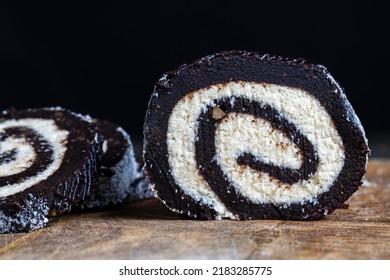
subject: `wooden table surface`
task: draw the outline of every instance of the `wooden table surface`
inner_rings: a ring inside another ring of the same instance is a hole
[[[350,209],[340,209],[321,221],[308,222],[263,220],[259,221],[201,221],[191,220],[172,213],[153,199],[118,208],[110,211],[93,212],[78,214],[70,214],[58,218],[43,229],[30,233],[0,234],[0,259],[386,259],[390,259],[390,160],[371,160],[369,164],[366,183],[349,201]]]

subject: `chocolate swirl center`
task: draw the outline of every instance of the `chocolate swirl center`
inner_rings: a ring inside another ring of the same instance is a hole
[[[0,141],[13,141],[10,139],[23,139],[26,145],[30,145],[33,149],[35,154],[34,162],[26,169],[19,173],[6,176],[0,177],[0,187],[7,185],[17,184],[27,179],[35,176],[47,169],[49,165],[53,163],[53,148],[47,140],[35,131],[27,127],[19,126],[6,128],[0,134]],[[16,148],[11,150],[0,153],[0,165],[14,161],[18,159],[18,152]]]
[[[15,119],[4,120],[0,122],[0,198],[7,197],[24,191],[46,180],[54,174],[61,167],[67,148],[69,131],[60,128],[53,119],[37,118],[21,118]]]
[[[215,144],[216,131],[219,124],[223,121],[225,117],[232,113],[245,114],[249,114],[255,117],[269,122],[273,129],[278,130],[287,138],[298,147],[303,160],[300,168],[296,169],[277,165],[259,160],[251,153],[245,152],[238,156],[236,162],[239,165],[245,165],[258,172],[267,173],[273,178],[281,183],[292,184],[302,180],[308,180],[312,175],[316,173],[318,165],[318,159],[313,144],[290,122],[282,116],[277,111],[267,104],[243,98],[234,97],[236,98],[227,98],[213,101],[213,106],[208,106],[206,110],[199,116],[198,121],[199,124],[197,134],[200,140],[195,142],[196,156],[197,163],[200,168],[200,172],[209,185],[223,202],[228,206],[231,201],[244,200],[249,201],[241,196],[228,177],[223,171],[216,160],[217,153]],[[215,108],[219,108],[223,113],[219,119],[215,117]],[[240,208],[244,207],[241,203]]]

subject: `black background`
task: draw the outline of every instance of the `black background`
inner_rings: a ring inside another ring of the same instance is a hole
[[[241,1],[182,1],[175,4],[165,1],[155,3],[148,1],[125,1],[120,4],[61,5],[57,4],[46,5],[34,3],[26,5],[0,3],[0,110],[14,105],[17,109],[47,106],[62,106],[78,112],[113,121],[124,127],[137,142],[142,141],[142,128],[147,103],[156,81],[164,72],[175,69],[182,64],[212,53],[232,49],[250,50],[296,58],[302,57],[316,63],[325,65],[345,90],[349,99],[366,129],[369,138],[384,139],[390,129],[387,79],[389,75],[389,25],[387,9],[374,1],[334,1]]]

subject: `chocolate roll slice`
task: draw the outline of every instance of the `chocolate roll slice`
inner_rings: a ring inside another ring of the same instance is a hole
[[[95,120],[94,122],[98,131],[105,139],[103,145],[103,155],[98,177],[92,188],[90,193],[85,200],[80,203],[80,208],[102,208],[116,205],[126,200],[130,195],[135,193],[140,188],[149,188],[145,185],[139,184],[145,176],[138,171],[139,165],[136,161],[132,142],[129,135],[124,129],[109,121],[103,120]]]
[[[19,111],[13,110],[3,111],[0,115],[0,233],[30,231],[43,227],[48,221],[48,216],[55,216],[70,211],[72,204],[85,198],[89,191],[97,172],[97,165],[101,152],[102,140],[90,118],[69,111],[61,108],[44,108]]]
[[[363,127],[347,99],[343,90],[324,66],[311,64],[301,59],[290,59],[244,51],[230,51],[205,57],[162,76],[155,86],[146,115],[144,129],[144,168],[158,198],[172,210],[195,218],[216,219],[224,218],[241,219],[279,219],[312,220],[321,218],[338,208],[344,207],[347,200],[358,188],[365,173],[369,150]]]

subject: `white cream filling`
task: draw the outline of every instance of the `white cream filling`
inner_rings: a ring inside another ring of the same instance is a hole
[[[260,161],[266,163],[295,169],[299,169],[303,161],[303,159],[298,146],[289,139],[279,130],[275,130],[271,125],[271,123],[263,119],[259,119],[252,115],[239,113],[230,113],[225,117],[217,127],[215,140],[216,150],[216,159],[219,165],[224,164],[228,166],[241,169],[237,164],[237,158],[244,153],[252,154]]]
[[[62,130],[57,127],[54,120],[30,118],[15,120],[8,120],[0,123],[0,132],[4,132],[5,128],[18,127],[26,127],[33,130],[40,135],[52,146],[53,154],[53,162],[47,166],[47,169],[24,181],[18,184],[12,184],[0,186],[0,198],[9,196],[21,192],[38,183],[46,179],[56,171],[60,166],[65,155],[68,131]],[[36,155],[33,148],[27,143],[25,139],[18,139],[13,137],[9,137],[0,143],[0,152],[3,153],[15,149],[17,150],[16,159],[7,163],[0,165],[0,177],[4,177],[17,174],[25,170],[31,166],[36,159]]]
[[[238,156],[244,152],[249,152],[259,159],[280,166],[298,168],[302,160],[299,154],[295,153],[298,149],[285,135],[271,128],[267,121],[257,119],[252,123],[253,117],[246,114],[230,114],[217,128],[215,142],[208,145],[216,144],[217,162],[227,177],[239,192],[253,202],[282,204],[299,203],[306,201],[316,201],[316,197],[323,192],[327,191],[339,174],[344,164],[345,155],[342,140],[337,131],[330,116],[318,101],[309,93],[301,89],[270,84],[260,84],[248,82],[231,82],[223,85],[216,85],[190,93],[184,97],[175,105],[169,118],[167,138],[168,158],[171,173],[176,182],[186,194],[203,203],[211,206],[223,217],[233,217],[207,183],[199,172],[195,157],[195,142],[197,138],[198,118],[209,106],[213,106],[216,99],[230,98],[231,103],[233,98],[242,97],[258,102],[267,104],[280,113],[282,117],[293,123],[300,132],[307,137],[314,147],[319,160],[316,173],[308,180],[303,180],[291,185],[284,184],[266,174],[254,170],[247,166],[239,166],[236,161]],[[288,147],[287,151],[281,148],[281,143],[285,143]]]

